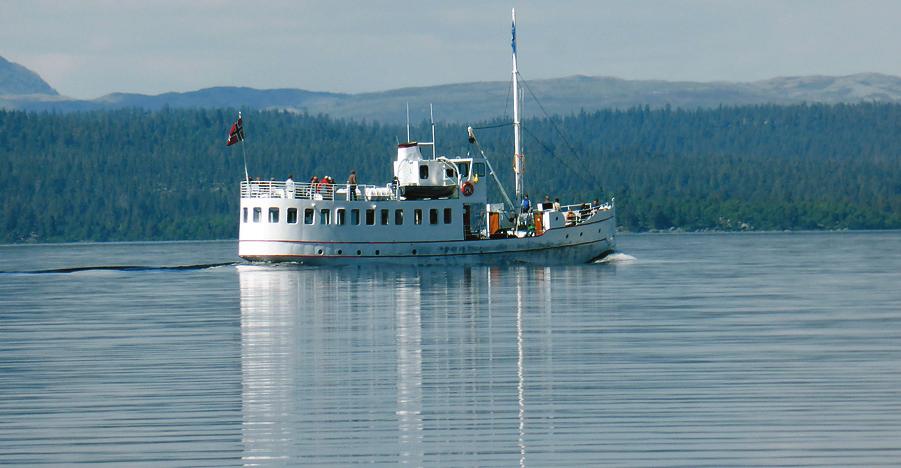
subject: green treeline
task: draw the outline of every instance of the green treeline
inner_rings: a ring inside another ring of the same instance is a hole
[[[525,121],[526,189],[534,200],[558,196],[564,204],[616,196],[619,224],[628,230],[671,229],[901,229],[901,105],[869,103],[850,105],[749,106],[699,110],[647,109],[612,110]],[[122,110],[59,114],[0,111],[0,210],[0,242],[154,240],[236,238],[239,181],[244,177],[241,146],[225,147],[226,132],[237,115],[235,110]],[[314,175],[330,175],[340,182],[355,168],[361,183],[384,184],[390,181],[396,143],[406,137],[405,127],[279,112],[244,112],[247,158],[251,176],[282,180],[290,173],[300,182]],[[508,190],[512,191],[512,131],[507,126],[477,130],[479,140]],[[476,151],[466,140],[466,124],[438,124],[439,153],[454,156]],[[412,133],[421,140],[432,139],[428,125],[419,124]],[[501,125],[498,121],[473,126]]]

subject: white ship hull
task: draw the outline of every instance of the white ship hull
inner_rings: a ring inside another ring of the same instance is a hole
[[[608,219],[593,223],[550,231],[541,236],[512,239],[490,239],[457,241],[373,242],[327,242],[288,240],[241,239],[239,245],[239,256],[250,261],[281,262],[295,262],[314,265],[404,264],[427,265],[493,265],[518,263],[547,265],[587,263],[604,257],[615,249],[615,238],[613,220]]]
[[[615,209],[610,205],[593,209],[576,223],[544,230],[540,235],[495,239],[469,239],[464,234],[462,217],[463,207],[461,200],[389,201],[382,202],[302,200],[271,198],[244,198],[241,207],[248,213],[247,221],[240,224],[239,256],[249,261],[294,262],[315,265],[403,264],[428,265],[456,265],[529,263],[546,265],[586,263],[604,257],[615,249]],[[432,225],[427,218],[417,223],[412,216],[419,205],[427,214],[431,206],[438,210],[449,210],[449,223],[445,224],[443,219]],[[370,207],[376,214],[385,209],[389,214],[389,223],[382,224],[380,219],[373,219],[371,225],[366,223],[365,210]],[[286,222],[284,215],[291,207],[301,214],[293,223]],[[357,225],[351,221],[349,213],[354,210],[362,210],[364,214]],[[303,219],[302,213],[314,209],[315,220]],[[267,219],[268,210],[278,210],[278,220]],[[329,223],[319,223],[322,210],[328,212]],[[335,223],[339,209],[347,219],[340,224]],[[400,225],[394,224],[396,211],[403,211]],[[252,215],[256,207],[261,215],[256,223]]]

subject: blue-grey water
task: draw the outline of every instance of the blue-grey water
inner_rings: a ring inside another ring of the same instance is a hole
[[[357,465],[494,466],[869,466],[901,464],[901,232],[867,233],[711,234],[621,235],[618,253],[607,263],[566,267],[452,268],[321,268],[238,264],[235,242],[98,244],[0,246],[0,399],[0,465],[108,464],[115,466]],[[225,264],[180,270],[156,267]],[[81,269],[104,266],[139,268]]]

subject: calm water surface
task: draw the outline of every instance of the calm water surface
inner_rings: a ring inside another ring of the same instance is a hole
[[[324,268],[252,265],[235,263],[236,242],[0,246],[0,465],[108,464],[112,466],[181,466],[292,465],[563,466],[898,465],[901,461],[901,233],[853,233],[620,235],[620,253],[604,264],[545,268]],[[218,266],[177,270],[156,267],[223,264]],[[102,265],[139,268],[83,269]]]

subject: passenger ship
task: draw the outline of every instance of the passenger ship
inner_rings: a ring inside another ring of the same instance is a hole
[[[394,181],[386,186],[312,183],[245,181],[241,182],[241,200],[239,256],[249,261],[296,262],[307,264],[438,264],[442,265],[527,263],[534,264],[568,264],[593,262],[613,252],[615,245],[615,207],[612,199],[604,203],[582,203],[556,207],[544,203],[535,205],[529,210],[522,210],[524,162],[520,120],[521,98],[516,57],[515,11],[513,17],[513,106],[515,203],[507,196],[483,152],[478,151],[479,156],[445,157],[436,155],[433,129],[432,142],[409,142],[398,145],[394,168]],[[501,204],[487,201],[489,177],[493,178],[505,200]],[[478,145],[474,132],[469,128],[469,142]],[[431,148],[431,157],[424,157],[420,148]]]

